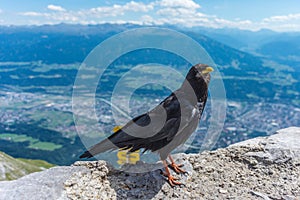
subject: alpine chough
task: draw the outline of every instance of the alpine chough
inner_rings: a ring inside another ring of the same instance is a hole
[[[200,119],[206,103],[208,95],[208,86],[210,79],[210,75],[209,73],[213,71],[213,68],[205,64],[197,64],[190,69],[185,79],[180,88],[173,92],[158,105],[148,112],[134,118],[121,128],[107,138],[92,147],[81,155],[80,158],[89,158],[95,155],[109,150],[118,149],[126,149],[130,152],[133,152],[139,149],[144,149],[144,152],[149,150],[153,152],[157,152],[163,162],[166,171],[165,175],[168,179],[169,183],[173,186],[181,183],[177,181],[170,173],[166,159],[169,157],[172,169],[178,173],[186,173],[182,168],[181,170],[182,165],[177,165],[170,155],[171,151],[185,142],[196,129]]]

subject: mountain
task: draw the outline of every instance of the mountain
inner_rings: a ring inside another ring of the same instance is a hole
[[[14,158],[2,152],[0,152],[0,181],[7,180],[14,180],[31,173],[41,171],[49,168],[54,166],[54,165],[42,160],[35,160],[18,158]]]
[[[256,55],[265,58],[276,61],[282,64],[290,65],[294,70],[299,71],[300,69],[300,58],[299,54],[300,50],[300,32],[275,32],[267,29],[263,29],[258,31],[254,31],[235,29],[226,28],[220,29],[215,29],[202,27],[198,28],[192,28],[191,30],[195,32],[200,33],[220,42],[236,49]]]
[[[17,62],[38,61],[40,60],[48,64],[53,63],[64,64],[69,63],[82,62],[86,55],[97,45],[102,41],[113,35],[122,31],[138,27],[140,26],[130,24],[120,25],[109,24],[95,25],[82,25],[60,24],[55,25],[29,26],[0,26],[0,61],[12,61]]]
[[[0,27],[0,62],[4,62],[1,68],[10,67],[5,65],[5,62],[22,62],[22,68],[18,67],[14,69],[4,70],[0,73],[1,78],[0,85],[12,85],[22,87],[27,87],[26,91],[32,91],[41,92],[45,91],[44,87],[51,86],[69,86],[73,84],[77,72],[77,68],[71,67],[67,69],[57,67],[45,72],[38,72],[34,70],[40,67],[40,63],[50,65],[72,64],[81,63],[92,49],[101,42],[113,35],[122,31],[132,29],[140,26],[132,25],[128,24],[124,25],[116,25],[108,24],[91,26],[59,24],[51,26],[46,25],[40,26]],[[199,29],[198,31],[188,31],[180,30],[201,44],[213,59],[225,77],[236,77],[234,78],[224,78],[225,88],[240,87],[233,90],[227,90],[227,97],[231,99],[249,99],[249,94],[260,97],[260,96],[274,99],[277,91],[280,91],[280,96],[296,99],[295,95],[286,92],[300,87],[298,83],[290,81],[299,80],[300,73],[292,73],[294,65],[282,67],[277,63],[268,61],[268,54],[263,57],[254,56],[250,54],[231,47],[214,39],[215,34],[219,34],[221,30],[214,33],[208,30],[204,36]],[[143,49],[134,51],[122,56],[113,62],[111,66],[126,65],[135,65],[147,63],[157,63],[174,66],[189,66],[190,64],[186,61],[178,56],[165,51],[149,49]],[[226,30],[225,34],[232,34],[232,37],[240,39],[247,43],[255,37],[255,34],[249,31],[232,31]],[[269,35],[276,35],[274,32],[262,31],[256,34],[258,38],[265,38]],[[105,86],[109,89],[114,86],[113,80],[109,80]],[[248,40],[243,37],[236,36],[240,33],[247,36]],[[264,81],[266,85],[261,87],[260,81]],[[281,51],[277,51],[276,57]],[[267,51],[265,46],[262,50]],[[115,70],[119,70],[116,66]],[[34,90],[31,86],[35,86]],[[299,51],[290,50],[294,52]]]
[[[300,54],[299,56],[300,48],[300,34],[295,36],[295,35],[291,36],[286,34],[282,34],[281,36],[262,45],[257,49],[257,52],[267,58],[277,61],[277,62],[291,66],[298,72],[300,72]]]
[[[146,27],[129,24],[119,25],[113,24],[91,25],[80,25],[59,24],[55,25],[29,26],[18,26],[6,27],[0,26],[0,61],[4,62],[7,61],[21,62],[32,61],[41,61],[47,64],[64,64],[77,62],[81,62],[94,47],[104,40],[111,36],[126,30],[137,28]],[[255,33],[248,31],[243,31],[236,29],[177,29],[174,27],[172,28],[186,34],[207,47],[207,52],[219,59],[215,63],[222,65],[229,62],[225,58],[231,56],[234,58],[237,54],[240,54],[239,59],[242,59],[244,52],[234,50],[240,50],[252,43],[261,46],[261,42],[267,38],[278,36],[275,32],[262,31]],[[235,43],[245,43],[239,47]],[[245,58],[244,61],[250,61]],[[216,48],[216,51],[211,50]],[[227,49],[231,47],[231,50]],[[238,42],[240,40],[243,42]]]
[[[259,47],[260,46],[267,41],[271,40],[279,35],[280,35],[280,33],[272,31],[273,30],[263,29],[256,31],[245,30],[230,28],[224,28],[218,29],[203,27],[198,27],[196,28],[192,28],[190,29],[191,31],[200,33],[205,35],[220,42],[239,50],[248,50]]]

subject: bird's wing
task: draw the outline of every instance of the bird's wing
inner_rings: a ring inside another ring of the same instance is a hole
[[[119,130],[101,142],[95,145],[89,150],[85,153],[87,153],[86,157],[100,153],[108,150],[122,148],[127,149],[131,149],[132,152],[141,148],[154,151],[161,148],[169,142],[194,119],[195,115],[192,110],[196,109],[188,102],[183,101],[179,102],[175,95],[173,93],[152,110],[137,117],[131,120],[124,126]],[[150,122],[160,121],[164,112],[167,114],[167,118],[163,122],[163,127],[160,123],[156,124]],[[130,130],[130,134],[127,133],[129,129]],[[148,124],[150,127],[148,128]]]
[[[146,139],[150,142],[154,142],[166,139],[168,141],[172,140],[175,136],[181,132],[185,132],[187,129],[186,127],[190,125],[192,121],[194,125],[194,121],[199,122],[200,117],[199,112],[199,110],[189,102],[184,99],[181,99],[180,104],[179,102],[175,96],[176,95],[173,95],[171,96],[161,103],[168,114],[168,118],[165,123],[164,126],[158,133],[151,137],[150,137]],[[192,132],[193,132],[195,128],[193,128]]]
[[[168,132],[173,133],[177,123],[179,124],[180,112],[180,106],[174,94],[172,94],[154,108],[148,112],[141,115],[131,120],[124,126],[120,130],[113,134],[107,139],[120,148],[131,147],[135,144],[140,143],[145,143],[159,140],[160,139],[168,137]],[[164,112],[167,115],[163,115]]]
[[[80,156],[80,158],[89,158],[103,152],[110,150],[121,148],[131,148],[134,143],[138,138],[128,134],[127,133],[123,131],[124,127],[128,127],[133,125],[131,124],[135,123],[141,126],[145,126],[150,123],[150,118],[147,113],[145,113],[131,120],[123,127],[119,129],[107,138],[91,147]]]

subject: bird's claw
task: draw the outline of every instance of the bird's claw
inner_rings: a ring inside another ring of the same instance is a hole
[[[174,161],[170,155],[169,157],[171,161],[171,164],[167,163],[166,159],[165,161],[164,159],[163,162],[165,168],[165,172],[161,171],[162,174],[167,177],[169,184],[173,187],[177,185],[184,185],[184,184],[178,181],[175,181],[179,179],[180,178],[177,178],[171,175],[171,174],[168,168],[169,168],[169,167],[173,169],[177,174],[183,173],[185,173],[183,174],[188,173],[184,170],[180,168],[184,166],[183,164],[179,164],[177,165]]]
[[[180,178],[177,178],[169,174],[169,175],[166,173],[164,173],[164,176],[166,176],[170,185],[173,187],[177,185],[182,185],[182,183],[175,180],[177,180]]]
[[[187,172],[187,174],[189,173],[181,168],[182,167],[185,165],[181,164],[177,165],[176,163],[171,163],[171,168],[178,174],[183,173],[181,174],[186,174]]]

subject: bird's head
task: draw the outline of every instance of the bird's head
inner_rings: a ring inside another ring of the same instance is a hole
[[[192,84],[194,82],[202,82],[204,80],[206,82],[207,86],[210,80],[210,72],[214,71],[214,69],[208,65],[204,64],[197,64],[191,68],[188,73],[186,77],[187,80]]]
[[[194,92],[190,94],[190,96],[194,96],[192,95],[196,94],[198,100],[203,98],[203,96],[206,96],[208,91],[208,85],[210,81],[210,72],[214,71],[213,70],[213,68],[208,65],[204,64],[197,64],[190,69],[186,77],[186,79],[183,83],[181,87],[181,88],[184,92],[185,90],[187,97],[189,93],[188,92],[191,86]]]

